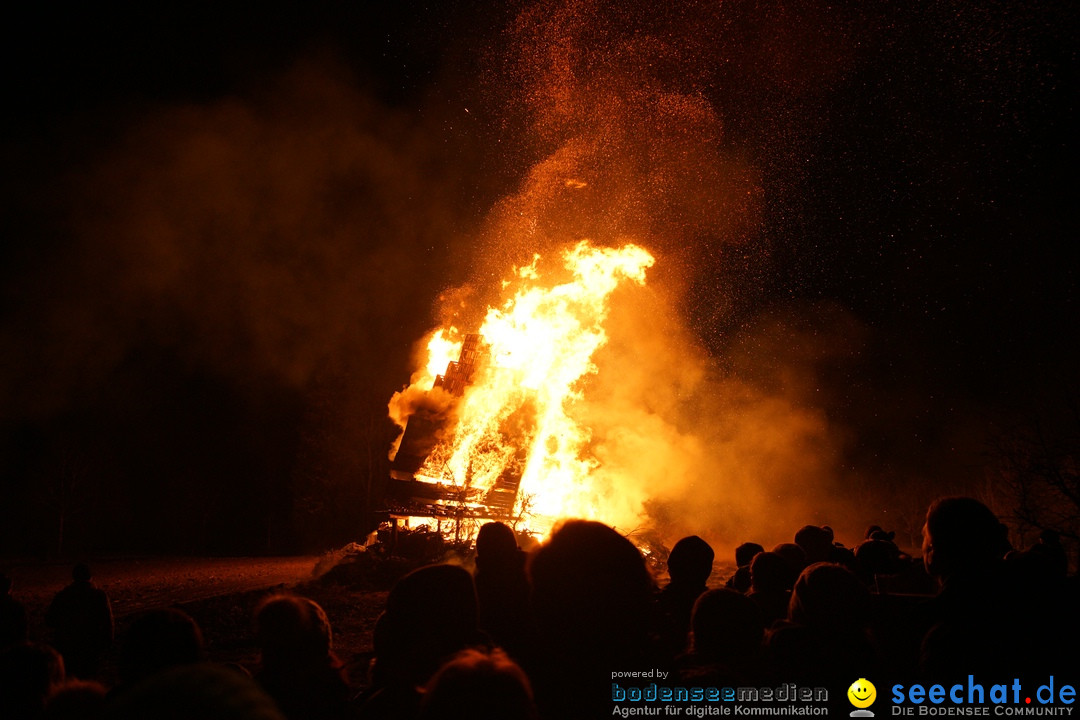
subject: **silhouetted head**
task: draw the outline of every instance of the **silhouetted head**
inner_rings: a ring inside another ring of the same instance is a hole
[[[862,631],[869,622],[871,601],[869,591],[850,570],[834,563],[815,563],[803,570],[795,584],[790,601],[788,619],[795,624],[817,628],[832,632]]]
[[[765,549],[760,544],[752,542],[747,542],[738,546],[735,550],[735,556],[737,567],[743,567],[748,566],[754,557]]]
[[[256,636],[260,649],[263,667],[298,667],[323,666],[333,663],[331,626],[323,609],[311,599],[288,595],[275,595],[263,600],[255,610],[255,620]]]
[[[513,531],[510,527],[501,522],[488,522],[481,527],[477,536],[476,545],[476,554],[478,560],[490,558],[506,558],[514,556],[518,551],[517,541]]]
[[[420,716],[421,720],[531,720],[537,716],[529,681],[523,670],[499,649],[488,652],[470,649],[461,652],[439,669],[425,687]]]
[[[189,615],[175,608],[162,608],[145,612],[133,622],[127,632],[122,648],[120,663],[120,672],[124,684],[132,684],[168,668],[200,662],[203,658],[203,638],[199,627]]]
[[[49,720],[83,720],[102,717],[106,701],[107,688],[99,682],[75,679],[66,681],[52,692],[45,702],[45,717]]]
[[[1039,533],[1039,541],[1041,544],[1060,547],[1061,546],[1060,535],[1057,531],[1050,529],[1045,529]]]
[[[108,717],[112,720],[142,720],[149,718],[160,720],[286,720],[274,702],[251,677],[231,668],[213,664],[200,663],[167,669],[137,686],[117,695],[115,702],[111,702]]]
[[[23,643],[0,650],[0,718],[40,717],[47,696],[64,681],[65,675],[63,659],[57,651],[45,644]]]
[[[865,540],[872,540],[893,541],[895,537],[895,531],[887,532],[877,525],[871,525],[867,530],[865,536]]]
[[[476,642],[478,638],[476,593],[471,575],[461,567],[443,564],[422,567],[401,578],[390,591],[385,611],[379,620],[375,651],[384,671],[408,676],[415,682],[424,683],[446,658]]]
[[[72,574],[72,578],[77,582],[87,582],[92,578],[92,573],[88,565],[85,563],[80,562],[73,567]]]
[[[534,607],[538,624],[547,642],[564,648],[571,653],[576,649],[586,649],[592,653],[620,653],[632,648],[640,649],[652,596],[652,580],[641,554],[631,542],[611,528],[599,522],[580,520],[571,520],[562,524],[533,557],[528,570],[532,581]]]
[[[500,522],[490,522],[481,527],[476,539],[476,566],[479,573],[490,571],[496,575],[506,571],[510,571],[521,574],[524,563],[524,553],[519,549],[516,536],[510,527]]]
[[[787,560],[794,572],[792,579],[792,584],[797,576],[808,564],[806,553],[800,546],[794,543],[783,543],[775,546],[772,551]]]
[[[712,589],[701,595],[695,603],[692,616],[693,651],[709,660],[724,662],[743,660],[753,657],[759,652],[764,635],[764,620],[759,606],[747,596],[736,591],[725,589]]]
[[[895,544],[886,540],[871,539],[859,544],[855,550],[855,558],[860,571],[868,575],[889,574],[897,572],[899,568],[899,551]]]
[[[827,560],[832,550],[834,537],[831,529],[827,526],[819,526],[806,525],[795,534],[794,541],[805,552],[807,565]]]
[[[697,536],[690,536],[681,539],[677,542],[669,555],[667,563],[670,577],[672,582],[695,586],[704,585],[712,571],[714,552],[707,542]]]
[[[750,565],[751,589],[756,592],[779,592],[791,589],[799,573],[786,558],[776,552],[763,552],[756,555]]]
[[[476,627],[476,598],[472,579],[468,572],[458,566],[441,564],[422,567],[408,574],[396,583],[388,596],[386,612],[390,621],[398,626],[396,635],[409,634],[421,636],[444,628],[452,634],[463,636],[472,633]]]
[[[957,574],[982,572],[990,567],[1004,556],[1008,549],[1006,531],[992,511],[979,501],[966,497],[952,497],[935,500],[929,507],[923,531],[923,558],[926,569],[930,574],[947,578]]]

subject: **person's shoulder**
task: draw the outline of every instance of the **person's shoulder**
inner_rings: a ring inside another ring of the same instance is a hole
[[[75,595],[78,593],[78,587],[74,584],[69,584],[57,591],[54,597],[55,600],[62,601]]]

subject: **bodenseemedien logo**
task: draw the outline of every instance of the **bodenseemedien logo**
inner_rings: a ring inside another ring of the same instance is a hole
[[[867,709],[873,704],[876,699],[876,688],[871,682],[864,678],[858,678],[848,689],[847,694],[849,701],[856,709],[850,713],[850,717],[874,717],[874,713]]]

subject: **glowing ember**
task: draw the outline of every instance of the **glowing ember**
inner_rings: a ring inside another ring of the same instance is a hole
[[[478,335],[464,336],[454,327],[437,330],[429,340],[426,368],[414,374],[412,385],[391,399],[391,414],[403,428],[414,411],[402,408],[419,393],[460,395],[452,414],[457,421],[436,444],[414,476],[417,480],[440,483],[462,489],[459,501],[507,507],[534,530],[546,531],[559,517],[603,518],[599,496],[589,479],[598,462],[588,452],[590,431],[575,420],[574,406],[582,397],[582,379],[596,371],[592,356],[607,340],[604,325],[612,292],[626,280],[644,285],[645,271],[655,260],[644,248],[630,244],[620,248],[593,248],[584,240],[564,253],[565,266],[572,276],[568,282],[544,281],[538,268],[539,255],[527,266],[515,269],[515,280],[503,282],[504,291],[512,295],[498,308],[489,308]]]

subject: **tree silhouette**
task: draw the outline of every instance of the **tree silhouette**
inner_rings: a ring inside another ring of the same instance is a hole
[[[1044,530],[1054,530],[1075,545],[1080,539],[1080,473],[1077,468],[1080,457],[1080,413],[1075,401],[1068,401],[1066,417],[1052,423],[1044,417],[1036,418],[1001,435],[995,440],[992,453],[996,461],[996,471],[1011,507],[1010,519],[1022,536]]]
[[[87,454],[69,442],[63,444],[57,452],[54,463],[46,469],[45,480],[42,486],[42,501],[56,518],[56,552],[58,556],[63,557],[70,523],[73,518],[90,510],[95,506],[98,495],[95,491],[94,484],[95,477],[91,471],[91,462]]]

